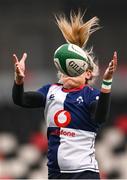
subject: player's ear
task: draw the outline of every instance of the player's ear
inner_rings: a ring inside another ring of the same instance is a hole
[[[91,70],[87,70],[86,73],[86,79],[90,80],[92,76],[92,71]]]

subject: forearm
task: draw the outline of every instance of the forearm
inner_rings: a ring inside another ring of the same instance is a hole
[[[101,89],[100,97],[96,107],[95,116],[95,121],[99,123],[103,123],[104,122],[108,119],[110,107],[111,101],[111,89],[113,77],[114,72],[116,71],[117,63],[117,52],[114,52],[113,58],[110,62],[107,69],[106,70],[103,76],[103,80],[102,84]]]
[[[111,100],[111,93],[105,93],[101,92],[100,95],[96,108],[95,114],[94,116],[95,122],[99,123],[100,124],[104,123],[107,119],[108,119],[109,115]]]
[[[112,78],[111,78],[107,80],[103,79],[102,85],[101,86],[101,90],[99,100],[97,104],[96,110],[95,113],[95,121],[98,123],[103,123],[108,119],[109,115],[111,100],[111,90],[112,82]]]
[[[43,107],[43,106],[45,99],[43,95],[38,92],[24,92],[24,88],[23,84],[18,85],[14,82],[12,93],[13,102],[17,105],[24,107],[31,108]]]

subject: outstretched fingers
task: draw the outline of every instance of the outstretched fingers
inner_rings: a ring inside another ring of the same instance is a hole
[[[113,55],[113,58],[110,62],[104,74],[103,79],[107,80],[111,80],[113,77],[114,72],[116,71],[117,65],[117,52],[115,51]]]
[[[115,50],[113,57],[113,64],[115,71],[116,69],[118,60],[117,56],[117,52]]]
[[[16,55],[17,54],[13,54],[13,60],[14,64],[17,64],[19,61]]]
[[[17,54],[13,54],[13,61],[15,65],[21,62],[25,62],[25,61],[27,57],[27,53],[24,53],[20,61],[19,60],[16,55]]]
[[[117,64],[117,52],[114,52],[113,58],[109,64],[109,70],[110,72],[114,72],[116,70]]]
[[[113,57],[114,62],[117,63],[117,52],[115,50]]]
[[[22,62],[26,62],[25,61],[27,57],[27,53],[24,53],[21,59]]]

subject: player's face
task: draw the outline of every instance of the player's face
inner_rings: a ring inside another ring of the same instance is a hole
[[[91,77],[91,71],[87,70],[89,71],[84,72],[82,75],[75,77],[71,77],[66,75],[62,75],[61,80],[63,83],[64,88],[70,89],[71,88],[75,88],[80,86],[86,84],[86,79],[90,79]]]

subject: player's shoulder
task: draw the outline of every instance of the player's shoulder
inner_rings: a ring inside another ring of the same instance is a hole
[[[84,91],[85,91],[90,94],[92,95],[96,94],[100,94],[100,90],[96,88],[89,85],[88,85],[84,87]]]
[[[42,86],[37,90],[40,92],[48,92],[49,88],[55,86],[63,86],[61,84],[57,83],[48,83]]]
[[[45,89],[49,88],[52,84],[51,83],[47,83],[47,84],[41,86],[39,89]]]
[[[96,88],[88,85],[88,87],[87,85],[84,89],[84,96],[87,104],[91,104],[93,101],[98,100],[100,95],[100,91]]]
[[[46,83],[48,84],[42,85],[39,89],[38,87],[37,92],[41,93],[41,94],[45,95],[49,92],[48,91],[52,84],[50,83]]]

